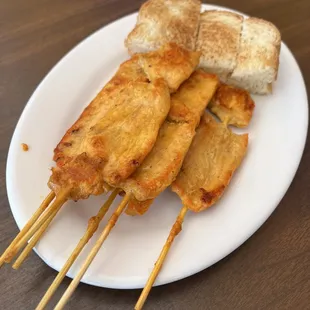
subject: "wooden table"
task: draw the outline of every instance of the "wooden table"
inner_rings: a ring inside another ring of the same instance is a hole
[[[146,305],[145,309],[217,309],[298,309],[302,310],[309,309],[310,275],[310,267],[306,257],[310,254],[310,142],[308,138],[302,162],[293,183],[277,209],[264,225],[240,248],[217,264],[198,274],[178,282],[153,289]],[[137,10],[142,1],[118,0],[1,0],[0,5],[0,133],[1,137],[0,152],[0,231],[0,247],[1,253],[18,231],[8,204],[5,186],[5,166],[9,143],[18,119],[28,99],[38,84],[59,59],[80,41],[93,32],[111,21]],[[251,0],[225,0],[220,3],[254,16],[262,17],[275,23],[281,31],[283,38],[294,54],[303,72],[309,94],[310,84],[310,0]],[[55,276],[55,272],[41,261],[36,255],[32,254],[22,269],[15,273],[9,266],[3,267],[0,273],[0,309],[33,309]],[[68,305],[67,309],[132,309],[139,295],[140,290],[115,290],[98,288],[81,284]],[[69,282],[66,278],[60,290],[54,295],[54,301],[59,299],[61,293]]]

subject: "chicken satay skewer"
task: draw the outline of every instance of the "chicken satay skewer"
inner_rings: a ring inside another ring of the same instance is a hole
[[[198,71],[192,75],[192,82],[191,78],[183,84],[185,91],[183,95],[176,97],[176,106],[171,108],[181,116],[180,120],[184,121],[193,118],[197,124],[204,110],[213,96],[218,86],[218,79],[214,76]],[[141,309],[159,273],[170,248],[175,238],[181,230],[183,221],[188,209],[183,206],[172,228],[164,246],[154,267],[146,285],[140,297],[136,306],[137,309]],[[133,210],[129,210],[129,214],[132,211],[133,213],[139,209],[139,203],[132,203],[131,207]],[[183,99],[185,106],[189,108],[187,115],[184,115],[184,109],[180,104],[180,99]],[[181,166],[176,169],[176,174],[172,179],[173,181]],[[144,213],[145,209],[141,212],[137,211],[140,215]],[[197,98],[197,92],[201,96]],[[148,201],[150,206],[152,201]],[[194,133],[191,140],[194,138]],[[134,175],[140,171],[138,170]],[[125,183],[131,179],[129,178]],[[185,158],[186,151],[184,155]],[[172,104],[173,106],[173,99]]]
[[[40,206],[28,221],[21,231],[18,234],[5,251],[2,255],[0,259],[0,267],[2,266],[5,261],[6,256],[19,241],[29,230],[50,204],[55,197],[55,194],[52,190],[46,197]]]
[[[179,232],[181,228],[181,224],[185,215],[187,209],[185,208],[183,208],[181,213],[178,219],[177,223],[174,227],[176,228],[174,229],[173,229],[171,233],[170,238],[168,238],[168,244],[171,244],[173,240],[177,233],[175,232]],[[161,258],[163,263],[163,259],[168,252],[169,248],[168,245],[163,252]],[[178,109],[175,109],[175,108],[179,106],[176,106],[171,108],[176,110],[173,112],[176,112],[182,114],[181,111],[176,111]],[[157,264],[159,268],[158,269],[159,271],[161,264]],[[175,229],[178,227],[179,227],[179,229]],[[145,161],[148,162],[148,160]],[[211,93],[210,89],[209,90]],[[183,112],[184,114],[184,109]],[[155,276],[156,278],[156,273]],[[144,166],[143,164],[142,166]],[[212,95],[211,96],[212,98]],[[156,146],[155,147],[156,149]]]
[[[100,223],[109,209],[120,189],[115,189],[101,208],[96,216],[90,218],[87,229],[85,233],[68,259],[60,271],[47,291],[36,308],[35,310],[44,309],[47,304],[73,264],[85,246],[92,237],[98,228]]]
[[[132,192],[134,184],[144,181],[148,181],[152,180],[160,175],[163,175],[161,184],[157,186],[156,195],[170,185],[181,167],[183,159],[189,147],[195,133],[195,129],[204,110],[214,93],[218,84],[218,80],[216,76],[205,73],[201,71],[195,71],[188,80],[183,83],[177,93],[172,95],[171,102],[171,108],[166,121],[161,128],[157,140],[153,149],[135,173],[120,185],[127,192],[128,200],[132,202],[135,198],[134,194],[129,194]],[[167,152],[167,146],[173,155],[163,159],[161,155],[162,151]],[[160,156],[162,160],[162,166],[157,169],[156,162]],[[148,173],[144,174],[145,169],[151,171],[154,176],[152,178]],[[69,298],[75,288],[73,283],[73,288],[66,296]],[[178,143],[172,143],[178,138]],[[172,169],[171,172],[166,170]]]
[[[207,73],[201,70],[196,70],[181,86],[176,93],[171,96],[171,108],[166,120],[161,128],[156,142],[152,150],[138,169],[128,178],[119,185],[126,192],[132,192],[134,197],[129,203],[126,213],[130,215],[140,214],[141,215],[146,212],[152,201],[172,183],[176,177],[181,167],[186,154],[195,135],[195,131],[203,114],[205,109],[216,91],[219,81],[215,75]]]
[[[146,159],[133,175],[123,182],[123,188],[128,190],[131,187],[136,194],[145,192],[145,204],[142,203],[143,212],[138,212],[140,215],[146,212],[152,201],[152,199],[165,189],[174,180],[178,173],[188,149],[195,135],[195,129],[198,124],[202,114],[217,89],[218,83],[217,77],[198,70],[185,82],[181,86],[177,93],[172,96],[171,101],[171,109],[168,115],[168,120],[162,127],[156,144],[151,152]],[[181,231],[182,223],[188,208],[183,207],[175,223],[172,228],[169,236],[151,275],[148,284],[143,293],[142,298],[139,302],[143,304],[161,268],[163,262],[175,237]],[[136,200],[132,200],[127,211],[128,213],[135,212],[140,207],[140,203]],[[150,169],[148,168],[156,166],[159,157],[161,161],[161,165],[159,169]],[[148,188],[149,184],[153,184],[151,192]],[[162,156],[162,151],[169,154],[168,156]],[[162,179],[162,183],[158,184],[158,179]],[[174,121],[178,122],[175,125]],[[172,121],[172,124],[168,123]]]
[[[186,143],[186,130],[186,126],[178,125],[179,129],[173,132],[169,132],[162,127],[157,141],[163,136],[183,136],[183,140],[178,138],[170,139],[166,139],[166,145],[156,143],[155,146],[144,162],[133,175],[124,181],[124,190],[128,185],[139,200],[131,199],[125,212],[129,215],[143,215],[151,205],[154,199],[162,190],[166,188],[177,175],[170,171],[178,172],[176,161],[172,164],[174,160],[180,156],[184,150],[179,146]],[[230,125],[241,128],[248,126],[252,116],[255,105],[249,93],[244,90],[224,84],[220,84],[215,93],[207,108],[219,118],[226,127]],[[210,75],[210,82],[199,77],[198,70],[189,80],[184,83],[177,93],[178,96],[172,96],[171,105],[171,110],[168,116],[173,120],[180,123],[185,122],[190,119],[190,115],[200,115],[199,110],[199,97],[212,93],[212,80]],[[152,173],[151,166],[161,166],[160,171],[155,168],[156,173]],[[186,109],[179,104],[180,101],[184,101],[189,111],[186,114]],[[169,146],[169,142],[177,146],[173,148]],[[188,82],[193,78],[193,86]],[[162,183],[158,176],[162,176]],[[183,86],[184,93],[180,92]],[[201,89],[199,90],[199,83],[201,83]],[[167,159],[164,154],[169,154]],[[167,170],[163,169],[166,164]],[[164,152],[159,151],[164,148]],[[189,88],[187,91],[186,83]],[[194,77],[196,73],[196,80]]]
[[[131,192],[135,184],[157,184],[152,186],[152,195],[156,196],[168,186],[169,186],[176,176],[182,164],[182,162],[195,134],[195,129],[204,110],[215,92],[218,85],[218,80],[216,76],[205,73],[201,71],[195,71],[192,75],[180,88],[177,93],[172,96],[171,101],[171,108],[166,121],[161,129],[156,143],[153,149],[142,164],[131,177],[121,184],[122,188],[126,191]],[[174,238],[180,230],[187,209],[185,207],[180,214],[177,221],[173,227],[171,234],[167,241],[167,245],[163,250],[161,254],[162,261],[167,254],[169,249],[168,245],[172,243]],[[158,263],[153,273],[154,281],[162,264]],[[155,168],[158,158],[161,158],[161,165],[159,169]],[[143,189],[143,185],[141,192],[146,192],[149,196],[151,192],[147,190],[147,185]],[[170,150],[170,156],[162,157],[163,150],[166,154]],[[131,198],[131,203],[135,204],[134,194]],[[150,171],[152,175],[145,173],[145,171]],[[162,180],[158,185],[158,179]],[[147,198],[153,198],[148,196]]]
[[[161,128],[158,138],[153,149],[142,164],[132,176],[128,178],[128,182],[121,183],[121,187],[127,192],[128,201],[134,199],[134,195],[130,194],[133,184],[136,180],[141,181],[141,178],[150,181],[152,178],[148,175],[144,175],[143,171],[150,166],[155,166],[154,160],[160,156],[161,151],[167,152],[167,146],[172,150],[173,141],[175,142],[176,135],[180,135],[184,140],[181,139],[178,142],[178,147],[174,150],[173,158],[160,159],[165,162],[159,170],[149,169],[158,177],[160,171],[166,179],[166,183],[159,185],[156,195],[167,187],[175,177],[181,167],[183,159],[189,147],[195,133],[195,129],[204,110],[214,93],[218,84],[218,80],[215,75],[211,75],[201,71],[195,71],[192,75],[180,88],[172,97],[171,102],[171,109],[168,116],[168,119]],[[167,169],[172,169],[169,174],[169,178],[167,175]],[[176,126],[175,121],[181,124]],[[171,138],[167,139],[168,135]]]
[[[157,80],[159,84],[162,84],[162,78],[165,85],[168,85],[170,90],[175,91],[182,82],[188,78],[199,62],[200,52],[190,52],[183,49],[174,44],[168,44],[157,52],[152,52],[138,56],[139,62],[144,70],[147,72],[147,75],[150,80]],[[108,183],[115,186],[115,180],[120,182],[124,180],[115,178],[119,176],[115,173],[111,178],[115,177],[114,180],[107,180]],[[147,138],[144,133],[142,136],[150,150],[150,143],[153,139]],[[145,120],[147,120],[147,125],[143,124],[143,130],[147,129],[150,125],[150,118],[144,115]],[[131,163],[136,166],[140,164],[141,160],[141,155],[140,160],[132,160]],[[148,129],[150,135],[154,137],[154,126]],[[122,120],[122,128],[127,128],[126,132],[130,132],[129,127],[124,126],[123,119]],[[107,227],[106,234],[107,232],[106,238],[115,223],[113,226]],[[149,102],[144,94],[142,97],[145,104]],[[121,81],[128,73],[125,69],[124,75],[119,77]],[[111,128],[117,120],[114,121],[110,116],[110,121],[112,121]],[[115,139],[112,140],[116,142],[117,148],[121,144]],[[135,97],[139,97],[137,91],[135,91]],[[154,120],[154,113],[148,112],[151,115]],[[119,111],[121,112],[127,107],[126,106]],[[138,132],[138,133],[142,133],[142,127]],[[116,222],[121,212],[119,214],[115,219]],[[126,146],[125,150],[131,149]],[[119,84],[119,79],[115,83]],[[160,108],[162,112],[164,107]],[[161,95],[165,98],[165,94]],[[156,134],[159,130],[155,130]],[[136,145],[134,145],[134,149],[136,149]],[[114,158],[119,159],[115,155]],[[115,212],[118,213],[119,209]],[[128,200],[132,197],[130,196]]]
[[[67,132],[55,150],[54,159],[58,166],[53,169],[53,173],[49,183],[56,194],[69,183],[73,189],[68,198],[75,200],[86,199],[90,195],[98,195],[104,192],[104,182],[113,186],[127,178],[143,160],[155,143],[158,131],[169,110],[170,102],[168,87],[174,91],[192,72],[198,63],[200,54],[196,52],[189,52],[172,44],[168,44],[159,50],[148,54],[137,55],[130,60],[122,64],[116,74],[84,111],[78,120]],[[36,229],[31,228],[31,232],[26,235],[30,238],[43,223],[40,219]],[[148,73],[148,78],[145,72],[152,67],[159,69]],[[132,122],[130,116],[135,117],[136,123]],[[164,68],[169,68],[170,76]],[[126,146],[119,142],[127,141]],[[137,144],[135,139],[139,139],[139,148]],[[18,241],[18,249],[22,242]],[[149,67],[148,63],[155,63]],[[121,104],[114,104],[117,100]],[[27,238],[23,237],[23,244]],[[7,254],[12,254],[12,250]],[[152,105],[147,104],[151,101]]]
[[[172,190],[176,192],[182,200],[183,206],[164,246],[152,272],[141,294],[135,307],[135,310],[141,310],[154,283],[158,275],[166,257],[174,239],[181,230],[182,223],[187,210],[189,209],[195,212],[200,212],[214,204],[222,195],[225,189],[229,183],[234,172],[240,164],[245,154],[247,148],[248,138],[247,134],[239,136],[233,133],[222,124],[217,123],[210,114],[205,114],[198,128],[197,133],[183,163],[182,169],[177,178],[172,185]],[[212,160],[212,165],[209,164]]]
[[[115,225],[119,217],[126,207],[128,202],[131,197],[131,193],[125,195],[116,210],[111,216],[106,226],[99,237],[91,251],[84,262],[81,268],[77,274],[74,278],[65,292],[54,309],[57,310],[63,309],[63,308],[75,290],[83,276],[86,272],[92,262],[99,251],[104,241],[105,241],[112,229]]]
[[[218,88],[208,107],[214,113],[220,118],[225,126],[230,125],[241,127],[246,127],[250,122],[255,105],[248,92],[243,90],[222,84]],[[183,206],[174,225],[171,230],[166,242],[145,287],[142,292],[135,309],[141,309],[162,266],[174,239],[180,231],[183,220],[185,215],[188,210],[186,206]],[[137,213],[143,213],[145,208],[140,212]],[[136,203],[138,209],[140,208]]]
[[[158,93],[155,93],[158,107],[163,110],[160,115],[161,121],[157,125],[158,129],[169,109],[169,95],[167,91],[167,87],[163,81],[160,86],[148,85],[146,76],[144,72],[135,73],[142,68],[137,64],[137,60],[131,60],[122,65],[116,75],[103,89],[93,102],[86,109],[76,123],[70,128],[56,148],[54,154],[54,159],[57,163],[57,167],[53,168],[53,172],[49,182],[54,191],[58,192],[69,183],[73,181],[74,184],[67,193],[72,199],[77,200],[81,198],[86,198],[91,194],[97,194],[102,192],[102,185],[103,181],[99,171],[102,160],[98,159],[96,152],[100,151],[107,152],[98,148],[97,142],[102,138],[100,134],[106,139],[113,135],[109,141],[112,146],[116,147],[113,141],[115,137],[115,132],[111,129],[118,130],[118,123],[102,132],[102,122],[93,122],[88,113],[88,109],[98,110],[105,93],[109,97],[110,88],[114,87],[115,81],[122,78],[123,84],[130,83],[139,85],[140,91],[147,92],[154,99],[154,92],[152,88],[158,88]],[[21,239],[15,245],[6,256],[5,261],[10,261],[41,226],[54,211],[55,206],[46,211]],[[135,169],[135,165],[128,166],[122,170],[124,165],[117,169],[108,161],[106,166],[109,166],[104,173],[111,182],[116,178],[124,178]],[[95,151],[89,150],[90,154],[95,157],[94,159],[81,149],[80,143],[73,143],[74,138],[77,134],[79,135],[83,134],[90,144],[97,146]],[[128,88],[126,93],[121,93],[125,98],[130,100],[134,109],[136,104],[141,102],[130,95],[133,95],[132,89]],[[127,81],[123,73],[129,74],[130,71],[137,75],[138,82]],[[87,120],[91,124],[91,128],[81,133],[81,128]],[[80,182],[81,175],[96,175],[83,182]],[[85,194],[84,183],[88,183],[88,188]],[[119,86],[115,88],[121,92],[124,86]],[[168,98],[162,98],[165,94]],[[127,104],[127,110],[131,107]],[[111,105],[113,100],[110,97]],[[120,172],[123,176],[118,176]],[[109,103],[105,102],[106,106]]]

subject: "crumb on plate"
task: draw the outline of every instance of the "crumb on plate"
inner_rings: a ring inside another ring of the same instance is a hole
[[[29,146],[25,143],[23,143],[21,144],[23,151],[27,152],[29,150]]]

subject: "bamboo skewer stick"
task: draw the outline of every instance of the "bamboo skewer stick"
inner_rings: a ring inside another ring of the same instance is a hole
[[[13,265],[12,268],[17,270],[24,261],[28,256],[31,251],[35,246],[46,230],[50,224],[51,222],[57,214],[60,209],[61,208],[58,208],[54,210],[50,216],[39,229],[33,236],[27,245],[22,252]]]
[[[55,310],[62,310],[65,305],[68,301],[71,296],[78,285],[81,279],[86,272],[95,257],[100,249],[103,243],[116,223],[119,217],[127,205],[128,202],[131,197],[131,193],[127,193],[115,211],[110,218],[106,226],[91,251],[87,257],[78,273],[72,281],[54,309]]]
[[[28,241],[33,236],[55,211],[56,210],[56,214],[58,211],[67,200],[68,192],[69,194],[70,189],[64,189],[63,191],[59,193],[58,198],[57,196],[55,200],[49,207],[42,215],[26,233],[15,245],[7,254],[5,258],[5,262],[10,262],[14,257]]]
[[[183,206],[171,230],[164,246],[157,260],[153,269],[143,290],[136,304],[134,309],[137,310],[141,310],[145,302],[154,283],[161,269],[165,259],[172,244],[175,238],[180,232],[182,229],[182,224],[184,220],[184,218],[187,212],[187,207]]]
[[[57,289],[71,267],[85,246],[92,237],[95,232],[98,228],[101,221],[109,209],[119,191],[117,188],[111,194],[108,199],[100,209],[98,213],[95,217],[90,218],[87,229],[84,235],[80,240],[76,247],[60,271],[47,291],[36,308],[36,310],[43,310]]]
[[[55,197],[55,192],[51,191],[41,204],[40,206],[22,229],[11,243],[2,255],[0,259],[0,267],[2,266],[5,261],[5,257],[20,240],[29,230],[34,224],[40,216],[46,209],[50,204],[51,202]]]

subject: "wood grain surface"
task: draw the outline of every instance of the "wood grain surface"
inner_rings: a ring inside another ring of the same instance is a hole
[[[231,309],[309,309],[310,279],[310,145],[308,136],[306,148],[300,167],[292,184],[277,209],[263,226],[241,247],[223,260],[210,268],[196,275],[178,282],[153,289],[144,309],[202,309],[222,310]],[[19,117],[27,101],[38,84],[59,59],[80,41],[99,28],[116,19],[137,10],[142,1],[126,0],[1,0],[0,5],[0,144],[0,251],[2,252],[18,231],[10,210],[5,185],[5,166],[10,140]],[[284,41],[293,52],[303,72],[309,95],[310,85],[310,0],[226,0],[212,2],[239,10],[248,14],[270,20],[279,27]],[[17,272],[5,265],[0,271],[0,309],[18,310],[23,309],[34,309],[44,292],[55,277],[55,272],[41,261],[33,252],[23,267]],[[96,288],[81,283],[66,309],[132,309],[139,295],[139,290],[116,290]],[[54,297],[51,306],[56,302],[70,281],[66,278],[61,287]]]

